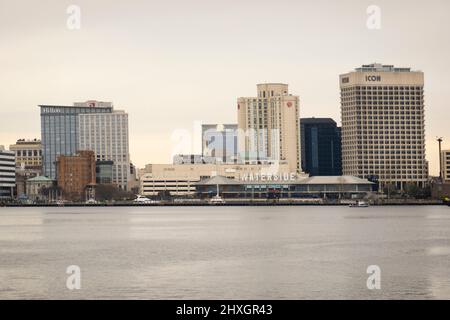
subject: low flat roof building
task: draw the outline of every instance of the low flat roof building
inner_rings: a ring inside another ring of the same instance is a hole
[[[371,193],[374,189],[375,184],[365,179],[351,176],[321,176],[274,181],[262,180],[241,180],[231,179],[220,176],[214,177],[202,180],[195,185],[198,197],[203,198],[209,198],[215,196],[219,189],[219,195],[224,198],[243,198],[250,199],[257,198],[261,199],[280,198],[351,198],[357,196],[361,197]]]
[[[298,176],[296,172],[290,173],[287,163],[275,163],[271,165],[229,164],[150,164],[146,166],[140,178],[140,194],[148,196],[155,196],[167,191],[173,196],[181,196],[194,195],[196,191],[195,184],[203,179],[219,175],[232,179],[236,179],[240,180],[246,178],[252,179],[261,176],[273,176],[277,175],[290,176]]]
[[[41,200],[45,200],[49,198],[43,194],[45,194],[44,188],[51,188],[54,184],[54,180],[52,180],[44,176],[36,176],[38,177],[31,178],[26,181],[26,194],[28,198],[34,201]]]

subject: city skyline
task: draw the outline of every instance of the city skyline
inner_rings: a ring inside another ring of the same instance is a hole
[[[329,117],[341,124],[339,102],[339,75],[361,65],[376,62],[410,67],[425,72],[426,159],[430,162],[430,174],[437,176],[439,165],[436,136],[444,137],[443,149],[449,149],[450,138],[443,115],[450,94],[446,92],[447,71],[443,63],[450,52],[450,45],[438,40],[445,38],[450,22],[444,18],[448,2],[434,0],[435,6],[420,3],[377,1],[381,11],[382,24],[380,30],[371,30],[366,27],[368,1],[345,1],[339,5],[320,1],[314,6],[304,2],[282,1],[276,4],[254,2],[223,4],[198,2],[203,5],[189,5],[174,1],[166,4],[136,1],[125,4],[111,4],[104,1],[93,3],[79,1],[81,12],[81,30],[66,30],[67,3],[25,5],[31,9],[23,12],[21,1],[9,4],[0,14],[1,34],[6,41],[1,45],[4,71],[0,76],[3,92],[1,96],[3,106],[0,110],[0,145],[9,146],[20,138],[39,138],[39,115],[36,105],[44,103],[69,105],[74,101],[96,100],[113,102],[117,107],[126,109],[130,115],[130,159],[140,167],[148,163],[171,163],[171,140],[172,132],[180,128],[192,131],[194,121],[209,123],[237,123],[235,98],[254,91],[254,83],[273,82],[288,83],[291,91],[300,96],[301,109],[300,117]],[[279,42],[264,50],[259,50],[260,41],[276,35]],[[275,9],[284,13],[269,26],[264,23]],[[170,11],[169,7],[175,3],[183,14]],[[401,6],[408,7],[408,14],[402,14]],[[12,40],[15,46],[7,46]]]

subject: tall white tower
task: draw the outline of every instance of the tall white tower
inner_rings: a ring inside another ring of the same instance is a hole
[[[238,98],[238,139],[240,158],[246,163],[261,163],[267,161],[287,161],[291,172],[300,172],[300,157],[299,114],[299,97],[288,94],[288,84],[275,83],[257,84],[257,97],[246,97]]]

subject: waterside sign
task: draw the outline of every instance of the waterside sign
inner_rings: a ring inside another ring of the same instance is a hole
[[[257,173],[255,174],[252,173],[241,176],[241,181],[256,182],[270,182],[268,181],[274,182],[289,181],[293,181],[297,180],[297,174],[295,173],[274,173],[276,174],[268,173]]]

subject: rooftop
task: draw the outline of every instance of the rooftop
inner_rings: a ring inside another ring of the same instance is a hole
[[[113,108],[113,103],[111,102],[106,102],[93,100],[89,100],[85,102],[74,102],[72,106],[58,105],[37,105],[40,107],[48,107],[69,108]]]
[[[16,142],[16,144],[40,144],[41,142],[41,140],[39,139],[18,139]]]
[[[304,179],[300,182],[303,184],[374,184],[373,182],[353,176],[315,176]]]
[[[378,63],[373,63],[366,65],[362,65],[362,67],[356,68],[355,71],[360,72],[411,72],[411,68],[397,68],[393,66],[395,65],[385,65]]]
[[[260,181],[256,180],[252,181],[246,180],[245,181],[232,179],[222,176],[215,176],[215,177],[204,179],[197,183],[199,185],[239,185],[262,184],[294,184],[323,185],[343,185],[348,184],[352,185],[356,184],[363,185],[369,185],[374,183],[367,180],[352,176],[318,176],[303,178],[297,180],[275,181],[266,181],[268,180]]]
[[[242,182],[238,180],[232,179],[222,176],[216,176],[202,180],[196,184],[203,185],[234,185],[241,184]]]
[[[313,117],[309,118],[300,118],[301,123],[314,124],[320,123],[335,124],[336,126],[336,122],[331,118],[316,118]]]
[[[50,179],[44,176],[36,176],[38,177],[31,178],[26,181],[42,182],[49,182],[53,180],[51,179]]]

